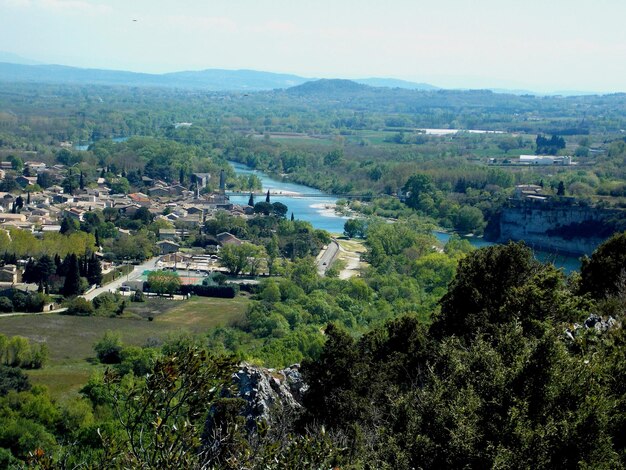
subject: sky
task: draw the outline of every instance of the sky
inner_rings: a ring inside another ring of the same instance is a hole
[[[156,73],[214,68],[263,70],[319,78],[347,78],[390,77],[431,84],[447,88],[497,88],[524,89],[542,92],[567,91],[626,92],[626,0],[440,0],[428,2],[421,0],[270,0],[0,0],[0,50],[44,63]]]

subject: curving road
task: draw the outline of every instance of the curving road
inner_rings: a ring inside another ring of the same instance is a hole
[[[91,301],[100,294],[106,292],[115,292],[122,284],[128,280],[133,280],[137,279],[147,270],[155,270],[157,261],[159,260],[159,257],[154,257],[141,264],[134,267],[133,271],[126,275],[122,276],[115,280],[82,296],[86,299]]]
[[[339,252],[340,248],[338,243],[334,238],[325,249],[321,251],[316,260],[318,274],[321,276],[324,276],[327,270],[335,259]]]

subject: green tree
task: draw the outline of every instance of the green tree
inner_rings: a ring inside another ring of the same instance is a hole
[[[457,213],[454,219],[455,229],[463,234],[472,233],[477,234],[481,234],[485,225],[483,214],[481,210],[475,207],[469,206],[462,206]]]
[[[591,257],[584,257],[582,261],[581,272],[581,280],[579,290],[581,294],[589,293],[593,297],[597,299],[625,294],[626,282],[626,232],[613,235],[609,240],[599,246],[593,253]]]
[[[101,339],[94,345],[94,349],[100,362],[104,364],[120,364],[122,357],[122,353],[123,347],[121,339],[119,335],[108,330]]]
[[[568,291],[562,274],[551,264],[544,265],[535,260],[532,251],[522,243],[509,243],[504,245],[496,245],[474,251],[460,260],[455,277],[450,284],[447,292],[440,300],[441,310],[432,325],[431,332],[438,338],[453,335],[466,339],[470,339],[479,332],[491,331],[497,325],[519,320],[528,334],[535,334],[538,323],[548,319],[571,320],[579,315],[576,301]]]
[[[105,382],[108,398],[121,425],[121,432],[105,432],[104,439],[105,453],[110,456],[109,460],[117,462],[124,468],[214,468],[210,458],[215,458],[217,450],[234,444],[229,436],[236,430],[220,419],[218,410],[212,405],[228,386],[235,368],[230,358],[208,356],[204,350],[184,349],[157,360],[145,381],[125,381],[112,371],[105,373]],[[208,452],[201,452],[202,443],[201,439],[207,417],[211,420],[211,429],[206,435]],[[245,448],[238,447],[233,450],[235,455],[243,455],[236,452]],[[241,402],[237,400],[237,412],[241,406]]]
[[[101,265],[100,261],[93,252],[91,256],[87,262],[87,279],[90,285],[98,285],[102,283],[102,278],[103,278]]]
[[[423,210],[427,212],[429,211],[425,210],[426,205],[424,197],[430,197],[432,200],[432,195],[435,189],[434,185],[430,176],[418,173],[411,176],[404,185],[403,190],[407,193],[406,204],[410,207],[417,210]]]
[[[179,290],[181,284],[179,275],[177,273],[165,271],[152,271],[148,273],[147,280],[150,287],[151,291],[161,295],[171,295]]]
[[[65,279],[62,290],[62,294],[66,297],[77,295],[81,293],[81,284],[80,269],[78,259],[75,254],[69,254],[69,259],[67,265],[67,271],[65,275]]]
[[[241,245],[227,244],[220,249],[219,256],[220,262],[231,274],[236,275],[246,271],[255,263],[259,260],[263,252],[262,248],[249,243],[242,243]]]
[[[347,237],[352,238],[358,237],[361,238],[365,237],[367,226],[365,220],[357,218],[353,218],[347,220],[344,225],[344,233]]]

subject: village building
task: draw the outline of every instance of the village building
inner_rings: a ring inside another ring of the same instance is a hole
[[[161,255],[162,254],[166,254],[175,253],[180,250],[180,246],[179,244],[169,240],[158,241],[157,244],[159,247]]]

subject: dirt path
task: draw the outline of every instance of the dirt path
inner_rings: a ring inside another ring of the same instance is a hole
[[[367,263],[361,261],[361,255],[367,251],[362,241],[352,239],[350,240],[338,240],[339,246],[339,251],[338,259],[343,261],[345,263],[345,267],[341,271],[339,275],[339,279],[348,279],[359,274],[362,269],[367,266]]]

